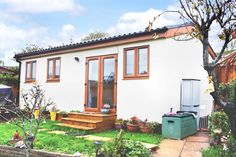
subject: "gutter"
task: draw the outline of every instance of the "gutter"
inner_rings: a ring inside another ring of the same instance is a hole
[[[18,60],[18,58],[13,57],[17,60],[15,61],[19,63],[18,74],[18,94],[16,100],[16,102],[19,106],[20,94],[20,87],[21,73],[21,63],[22,65],[21,61]]]

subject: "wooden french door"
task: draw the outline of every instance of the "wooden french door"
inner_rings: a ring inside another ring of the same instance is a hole
[[[117,97],[117,55],[103,55],[105,56],[88,57],[86,60],[86,73],[85,94],[85,111],[100,112],[100,111],[104,104],[109,104],[111,107],[111,112],[116,112]]]

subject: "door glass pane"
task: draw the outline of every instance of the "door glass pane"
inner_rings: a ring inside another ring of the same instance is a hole
[[[147,70],[148,64],[147,66],[148,62],[148,55],[147,48],[141,48],[143,49],[139,49],[138,54],[138,73],[142,75],[143,74],[147,74],[147,72],[148,68]]]
[[[115,60],[114,58],[110,58],[108,59],[104,59],[104,65],[103,70],[104,68],[103,77],[103,105],[105,104],[109,104],[111,109],[112,108],[114,107],[114,85],[115,69]]]
[[[27,63],[26,66],[26,80],[30,80],[30,73],[31,67],[31,63]]]
[[[53,69],[53,60],[49,60],[48,63],[48,79],[52,79]]]
[[[128,50],[126,53],[126,75],[134,75],[134,58],[135,54],[134,56],[134,50]]]
[[[88,71],[88,98],[87,103],[88,101],[87,107],[92,108],[97,108],[98,91],[98,60],[91,60],[90,62],[89,60]]]
[[[56,59],[58,60],[55,60],[55,77],[56,79],[60,78],[60,59]]]
[[[32,65],[32,80],[35,80],[36,72],[36,62],[33,62]]]

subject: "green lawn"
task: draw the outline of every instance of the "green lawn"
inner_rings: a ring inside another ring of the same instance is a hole
[[[163,138],[160,134],[152,134],[138,133],[134,133],[128,132],[126,131],[124,135],[124,138],[127,139],[137,141],[153,144],[159,144]],[[97,133],[93,133],[92,135],[104,137],[114,138],[118,133],[120,131],[115,130],[111,130],[109,131]]]
[[[36,138],[36,140],[34,144],[34,149],[46,150],[47,151],[61,152],[70,154],[74,154],[75,152],[79,152],[84,154],[88,154],[90,156],[94,156],[95,148],[95,146],[93,142],[83,138],[77,138],[73,135],[55,134],[47,133],[50,131],[55,130],[59,130],[69,132],[75,132],[84,133],[84,132],[74,129],[64,127],[56,126],[54,125],[57,123],[50,121],[45,122],[47,123],[42,123],[40,127],[40,129],[44,129],[45,130],[39,132]],[[19,130],[21,136],[23,135],[22,131],[15,125],[14,124],[4,123],[0,123],[0,144],[3,145],[10,145],[9,141],[13,136],[17,129],[18,130]],[[159,144],[162,139],[161,135],[154,134],[150,134],[136,133],[125,132],[125,133],[124,137],[127,139],[137,141],[154,144]],[[117,135],[119,131],[114,130],[110,130],[112,131],[108,131],[99,133],[91,133],[92,135],[104,137],[108,137],[112,138],[116,136]]]

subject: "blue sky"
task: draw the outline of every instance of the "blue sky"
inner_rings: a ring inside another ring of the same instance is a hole
[[[110,35],[114,35],[144,30],[150,20],[156,15],[160,13],[164,10],[178,10],[177,0],[117,0],[115,1],[107,0],[30,0],[0,0],[0,60],[4,61],[6,65],[15,65],[14,61],[12,61],[12,57],[29,43],[36,44],[42,47],[52,46],[70,43],[72,37],[73,42],[79,42],[82,37],[91,32],[98,31],[108,32]],[[178,23],[177,15],[166,15],[157,20],[159,21],[153,27],[160,27],[166,25],[170,25]]]

